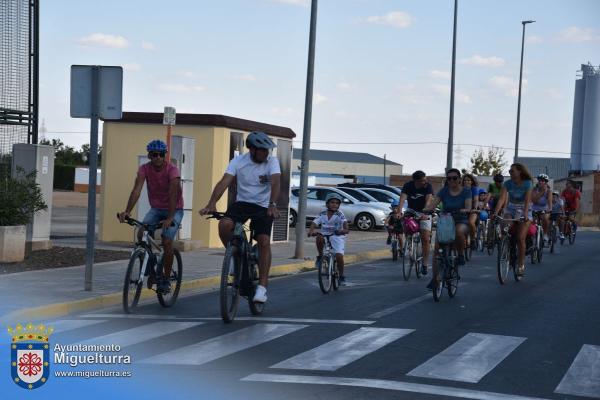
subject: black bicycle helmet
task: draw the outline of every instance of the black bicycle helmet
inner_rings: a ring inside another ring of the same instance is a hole
[[[277,147],[270,137],[263,132],[251,132],[246,139],[246,147],[253,147],[263,149],[271,149]]]

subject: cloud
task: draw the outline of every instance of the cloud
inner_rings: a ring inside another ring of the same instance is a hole
[[[489,57],[485,57],[478,55],[473,55],[472,57],[459,60],[459,63],[464,64],[477,66],[492,67],[499,67],[504,65],[505,63],[504,59],[494,56]]]
[[[193,78],[197,77],[197,74],[192,71],[186,70],[180,70],[177,72],[179,76],[181,76],[185,78]]]
[[[136,63],[127,63],[123,65],[123,69],[127,71],[139,71],[143,68],[142,67],[140,64]]]
[[[167,92],[186,93],[201,92],[205,90],[205,87],[197,85],[174,84],[161,84],[157,86],[159,90]]]
[[[410,15],[406,13],[399,11],[393,11],[387,14],[379,16],[370,16],[366,18],[366,23],[385,25],[391,26],[399,28],[406,28],[413,24],[414,18]]]
[[[459,103],[467,104],[471,103],[471,99],[469,95],[459,90],[455,90],[455,100]],[[431,87],[436,93],[448,96],[449,99],[450,93],[450,85],[441,85],[435,84]]]
[[[517,97],[518,93],[518,81],[505,76],[495,76],[490,79],[491,85],[495,88],[503,92],[505,96],[513,97]],[[523,88],[527,87],[527,79],[523,79]]]
[[[546,96],[554,100],[559,100],[564,98],[563,94],[557,89],[555,88],[550,88],[546,90],[545,89],[544,93]]]
[[[535,44],[540,43],[543,41],[541,37],[533,35],[527,37],[526,42],[529,44]]]
[[[271,110],[272,114],[273,114],[278,117],[288,117],[292,116],[294,112],[293,108],[289,107],[273,107]]]
[[[271,0],[272,2],[285,4],[302,6],[306,7],[310,5],[310,0]]]
[[[316,104],[320,104],[325,102],[329,99],[327,97],[317,92],[317,93],[314,94],[314,103]]]
[[[431,70],[429,73],[430,77],[437,79],[449,79],[452,77],[451,76],[450,72],[446,71],[435,70]]]
[[[353,87],[352,85],[346,82],[341,82],[336,85],[337,89],[344,91],[348,91],[352,89]]]
[[[566,43],[579,43],[591,41],[600,41],[600,35],[598,35],[594,29],[590,28],[581,28],[573,26],[561,31],[558,35],[558,41]]]
[[[152,51],[156,49],[156,46],[151,42],[143,41],[141,45],[143,49],[147,50]]]
[[[245,74],[235,75],[231,76],[232,79],[237,80],[251,82],[253,82],[257,80],[256,76],[252,75],[254,74]]]
[[[88,46],[100,46],[114,48],[125,48],[129,46],[129,42],[126,38],[122,36],[100,33],[94,33],[87,36],[80,38],[78,41],[80,44]]]
[[[348,119],[352,117],[352,115],[347,112],[343,110],[339,110],[341,111],[336,111],[334,114],[335,117],[341,119]]]

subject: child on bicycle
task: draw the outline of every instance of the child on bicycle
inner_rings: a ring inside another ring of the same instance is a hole
[[[552,195],[553,199],[552,204],[552,208],[550,218],[552,222],[556,222],[558,223],[560,238],[564,240],[563,229],[564,204],[564,200],[560,197],[560,193],[557,191],[553,191]]]
[[[342,197],[337,193],[333,192],[326,195],[326,204],[327,210],[320,213],[320,215],[312,221],[308,234],[309,237],[318,235],[314,230],[321,226],[321,233],[316,240],[318,255],[316,262],[318,268],[320,268],[325,240],[322,235],[335,235],[330,237],[330,241],[336,260],[340,276],[339,280],[341,285],[345,285],[344,266],[344,258],[343,258],[346,240],[346,236],[349,232],[347,220],[345,216],[339,209],[342,202]]]
[[[399,200],[393,200],[391,204],[392,211],[388,216],[385,222],[386,228],[387,226],[388,236],[386,242],[387,246],[391,244],[392,235],[398,235],[400,241],[399,245],[402,253],[404,247],[403,246],[404,237],[403,234],[402,215],[402,211]]]

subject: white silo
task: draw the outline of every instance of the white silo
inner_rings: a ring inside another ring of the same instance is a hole
[[[583,134],[583,115],[585,99],[585,92],[586,82],[583,78],[576,80],[575,84],[574,107],[573,111],[572,134],[571,144],[570,167],[570,171],[581,171],[582,136]]]
[[[600,68],[595,68],[588,66],[583,71],[583,78],[585,81],[585,98],[583,116],[583,124],[581,146],[581,171],[596,171],[600,170]]]

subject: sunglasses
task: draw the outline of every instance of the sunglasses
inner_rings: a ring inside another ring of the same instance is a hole
[[[149,158],[165,157],[165,153],[159,152],[151,152],[147,154]]]
[[[452,181],[456,181],[460,179],[458,176],[447,176],[447,180]]]

